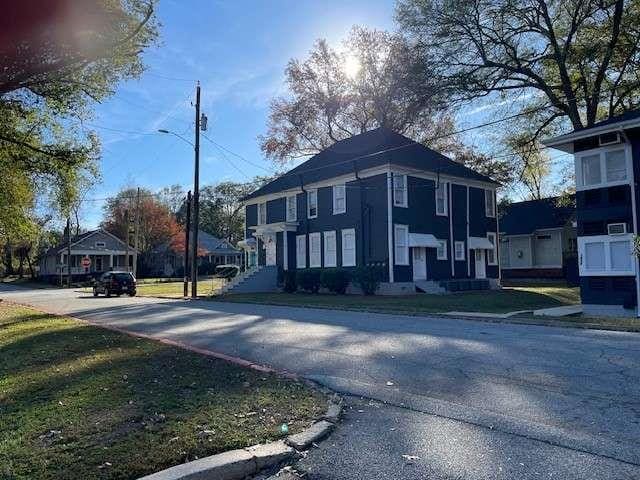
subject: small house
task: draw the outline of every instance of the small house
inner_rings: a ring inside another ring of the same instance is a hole
[[[577,277],[576,262],[577,246],[574,197],[552,197],[548,198],[510,203],[499,207],[500,245],[500,263],[502,278],[507,279],[519,278],[536,279],[572,279]]]

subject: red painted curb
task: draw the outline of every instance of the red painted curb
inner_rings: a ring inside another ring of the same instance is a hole
[[[228,355],[223,353],[197,347],[178,341],[132,331],[117,327],[97,323],[63,313],[49,311],[27,304],[5,300],[6,303],[21,306],[52,315],[69,318],[85,324],[134,337],[146,339],[159,342],[165,345],[179,348],[210,357],[222,360],[242,367],[247,368],[263,373],[274,374],[292,380],[300,380],[299,376],[290,372],[277,370],[265,365],[257,364],[242,358]]]

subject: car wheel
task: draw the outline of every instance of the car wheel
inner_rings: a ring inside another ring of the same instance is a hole
[[[98,292],[96,288],[94,286],[93,291],[93,296],[96,297],[98,296]]]
[[[131,293],[130,291],[129,296],[132,297],[136,296],[136,292],[134,291],[132,292]]]
[[[111,293],[109,289],[106,289],[105,292],[106,297],[110,297],[111,295]]]

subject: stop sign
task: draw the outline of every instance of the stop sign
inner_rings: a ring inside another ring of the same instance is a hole
[[[91,263],[91,259],[88,257],[84,257],[81,262],[81,265],[85,268],[86,268],[90,267]]]

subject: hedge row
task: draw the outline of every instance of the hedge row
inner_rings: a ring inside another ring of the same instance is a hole
[[[365,295],[371,295],[375,294],[383,278],[383,274],[384,270],[378,266],[365,266],[349,270],[341,268],[312,269],[280,271],[280,282],[286,292],[293,293],[299,290],[309,293],[318,293],[321,287],[328,289],[330,292],[338,294],[345,294],[348,285],[352,282],[362,290]]]

